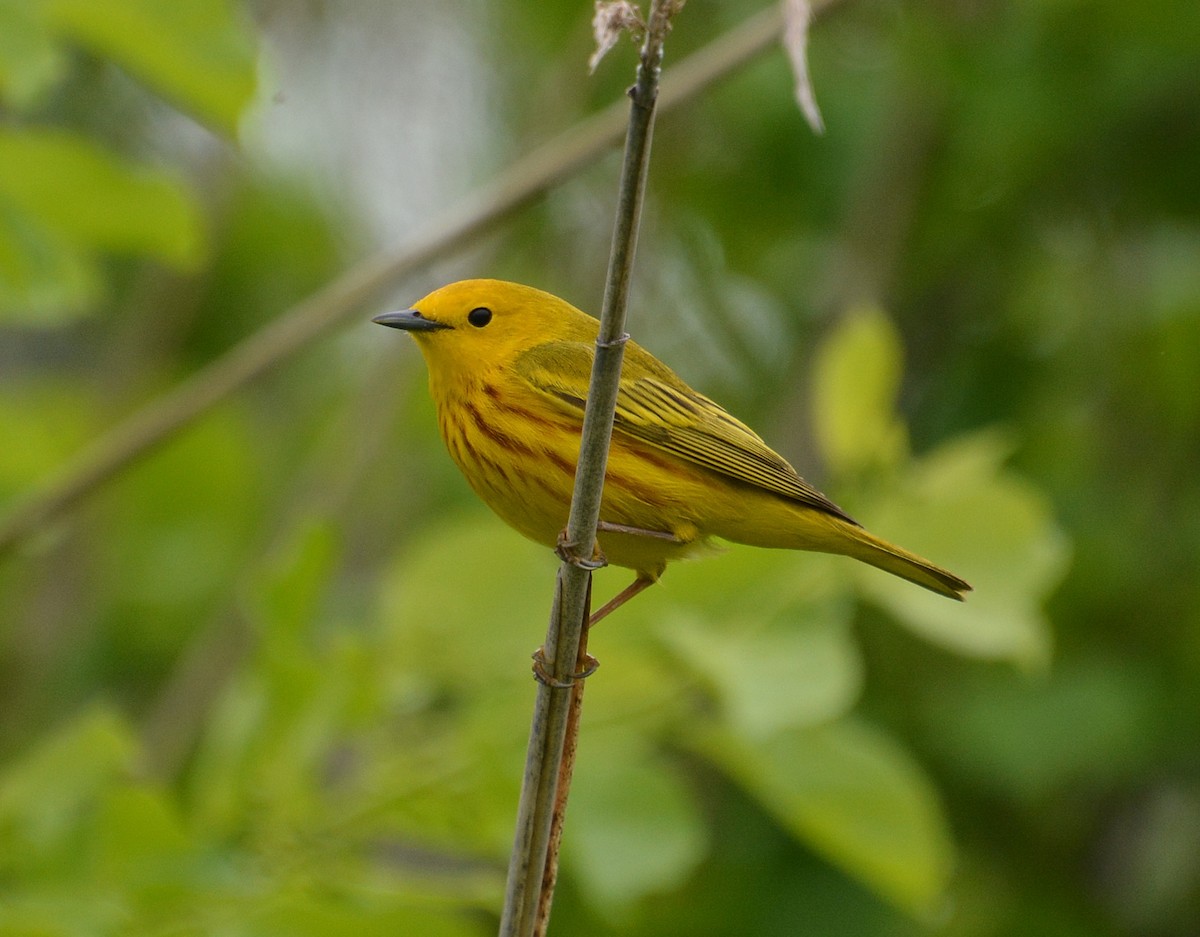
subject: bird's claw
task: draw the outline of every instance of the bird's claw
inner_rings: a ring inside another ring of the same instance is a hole
[[[586,661],[584,669],[580,672],[568,675],[565,680],[560,680],[554,677],[548,669],[549,662],[545,659],[544,648],[540,647],[531,655],[534,662],[532,669],[535,679],[544,685],[552,688],[569,689],[579,680],[585,679],[594,673],[599,667],[599,660],[590,654],[585,654]]]
[[[591,571],[603,568],[608,565],[607,559],[597,545],[591,557],[586,558],[579,554],[576,545],[569,540],[566,528],[558,534],[555,550],[556,555],[562,560],[583,569]]]

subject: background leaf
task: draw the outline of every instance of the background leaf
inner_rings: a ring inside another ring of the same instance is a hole
[[[46,16],[55,29],[103,57],[111,58],[185,111],[229,136],[235,136],[238,118],[255,90],[254,46],[239,8],[227,0],[180,0],[165,5],[151,0],[106,0],[101,4],[80,0],[45,0]]]
[[[631,904],[651,894],[680,886],[702,859],[707,846],[702,817],[685,785],[669,764],[629,741],[626,735],[610,733],[586,740],[580,753],[571,796],[571,827],[565,838],[572,868],[598,908],[618,921],[627,915]]]
[[[750,740],[722,730],[704,734],[696,740],[701,750],[754,796],[788,829],[825,856],[902,907],[914,913],[928,914],[937,909],[944,895],[953,858],[953,846],[934,791],[928,779],[892,740],[873,728],[851,719],[779,734],[764,740]]]
[[[887,577],[864,575],[860,578],[865,593],[889,609],[914,632],[960,653],[989,658],[1008,658],[1033,669],[1048,666],[1050,650],[1049,627],[1041,610],[1042,602],[1064,574],[1070,553],[1043,497],[1001,467],[1007,448],[1002,438],[992,433],[957,440],[920,462],[898,492],[869,512],[880,531],[905,531],[906,543],[961,573],[975,588],[961,608],[952,608],[919,590],[901,589]]]
[[[95,298],[100,278],[94,255],[110,252],[147,256],[183,269],[194,267],[202,253],[203,236],[196,204],[176,181],[162,171],[133,167],[80,138],[55,130],[0,131],[0,274],[9,294],[7,309],[61,316],[82,311],[84,302]]]
[[[907,447],[905,427],[896,419],[895,408],[902,367],[902,353],[899,337],[883,311],[875,307],[864,306],[852,309],[822,344],[813,369],[813,415],[814,431],[821,451],[833,470],[841,474],[850,474],[878,467],[890,467],[903,457]]]
[[[679,615],[663,624],[661,632],[682,663],[711,685],[723,707],[728,724],[750,737],[764,737],[786,728],[824,722],[843,714],[857,699],[862,679],[862,665],[849,626],[850,607],[844,603],[800,607],[772,618],[752,615],[724,620],[719,628],[707,624],[702,618]]]
[[[100,796],[131,769],[136,746],[127,727],[110,711],[98,708],[84,713],[45,738],[21,760],[7,765],[0,779],[0,834],[7,845],[3,852],[9,874],[30,874],[51,865],[55,853],[68,854],[81,848],[80,818],[88,813]]]
[[[53,41],[48,28],[42,19],[40,5],[19,0],[3,0],[0,4],[0,99],[19,111],[29,108],[42,98],[50,86],[61,76],[64,66],[64,57]]]

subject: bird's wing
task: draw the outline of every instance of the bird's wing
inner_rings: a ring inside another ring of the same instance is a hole
[[[771,449],[756,433],[713,401],[691,389],[671,371],[639,347],[631,345],[626,348],[627,371],[623,374],[617,398],[614,429],[647,443],[673,456],[747,484],[753,485],[854,523],[853,519],[803,479],[788,462]],[[579,342],[547,342],[522,353],[515,362],[515,370],[530,386],[582,419],[594,350],[591,344]]]

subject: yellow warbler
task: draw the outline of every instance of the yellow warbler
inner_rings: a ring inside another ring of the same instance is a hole
[[[953,599],[972,588],[964,580],[918,556],[873,536],[806,481],[753,431],[708,398],[696,392],[652,354],[631,341],[626,345],[601,509],[598,545],[608,562],[637,571],[635,582],[594,617],[599,617],[659,578],[668,562],[702,552],[711,537],[752,545],[847,555]],[[439,288],[407,310],[379,315],[373,321],[412,333],[424,356],[443,441],[474,491],[509,525],[536,542],[555,547],[567,520],[599,322],[556,296],[527,286],[495,280],[468,280]]]

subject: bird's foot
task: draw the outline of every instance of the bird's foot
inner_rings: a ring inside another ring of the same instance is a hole
[[[578,546],[569,540],[567,530],[563,529],[558,535],[555,550],[556,555],[562,560],[578,567],[591,571],[603,568],[608,565],[607,559],[597,544],[595,547],[590,558],[582,556],[578,551]]]
[[[564,689],[571,688],[577,681],[585,679],[595,672],[599,666],[599,660],[590,654],[585,654],[585,668],[581,671],[567,676],[565,680],[559,680],[552,675],[548,668],[549,663],[545,658],[544,648],[540,647],[532,654],[533,664],[532,669],[534,677],[539,682],[548,687]]]

